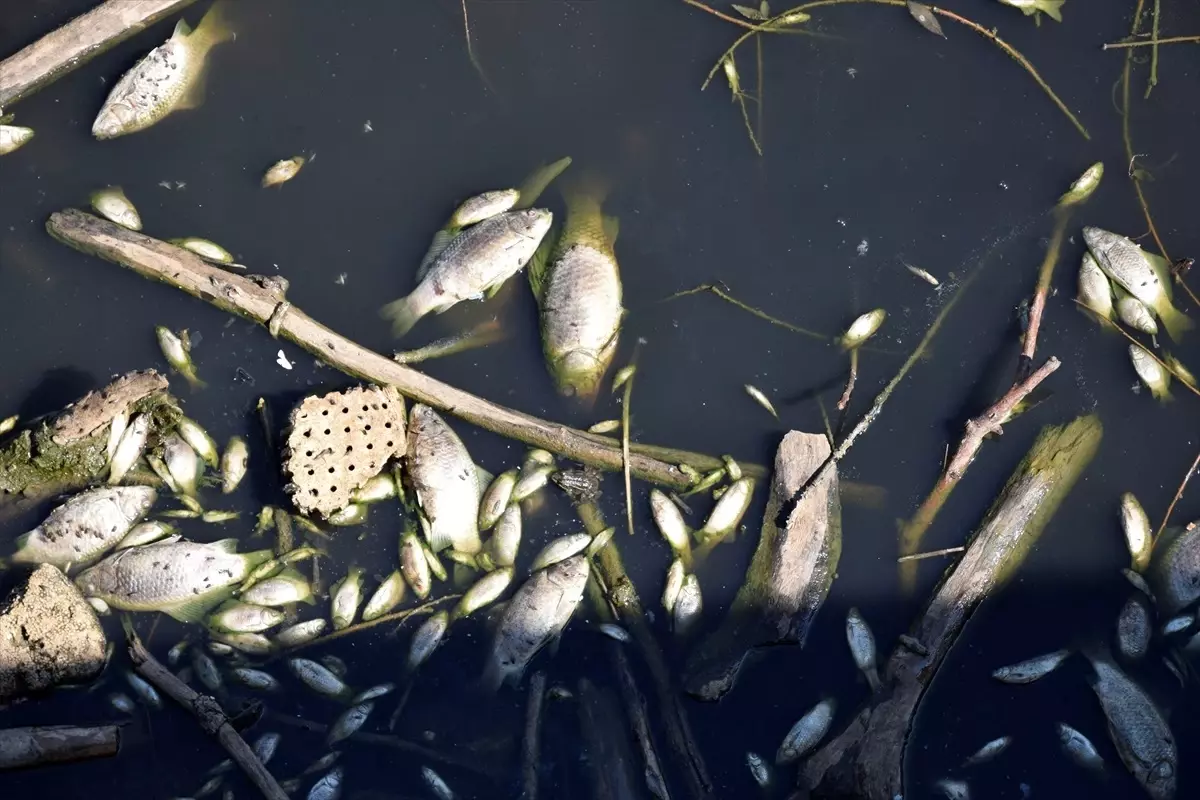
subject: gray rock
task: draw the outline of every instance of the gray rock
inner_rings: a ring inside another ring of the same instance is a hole
[[[105,666],[106,638],[97,616],[70,580],[56,567],[42,564],[22,579],[0,606],[0,704],[6,704],[59,685],[85,683],[96,677]]]

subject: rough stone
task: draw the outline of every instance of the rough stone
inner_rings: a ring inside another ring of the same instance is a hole
[[[0,606],[0,704],[6,704],[59,685],[85,683],[96,677],[105,666],[106,637],[97,616],[70,580],[57,567],[40,565],[20,581]]]

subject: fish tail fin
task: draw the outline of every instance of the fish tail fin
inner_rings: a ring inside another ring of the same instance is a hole
[[[1155,309],[1169,337],[1177,343],[1181,341],[1183,334],[1194,327],[1193,321],[1183,313],[1179,311],[1164,297],[1163,302]]]
[[[593,204],[598,207],[604,203],[611,191],[611,182],[597,172],[591,171],[586,171],[561,180],[561,192],[570,214],[573,207],[589,204]]]
[[[870,669],[865,670],[864,674],[872,694],[878,694],[882,688],[882,684],[877,667],[873,665]]]
[[[242,554],[242,559],[248,571],[253,569],[272,558],[274,554],[272,550],[268,549],[252,551]],[[237,540],[232,540],[236,543]]]
[[[418,309],[414,299],[414,293],[383,306],[380,312],[383,317],[391,321],[394,336],[398,338],[406,335],[423,315]]]
[[[206,382],[198,377],[194,370],[188,370],[183,376],[193,390],[197,390],[205,388],[207,386]]]
[[[228,0],[217,0],[212,5],[188,38],[193,44],[206,50],[226,41],[231,41],[236,38],[236,34],[228,22],[227,13],[230,5]]]
[[[1063,21],[1061,9],[1066,0],[1039,0],[1038,8],[1054,20],[1061,23]]]
[[[539,165],[524,180],[518,188],[518,202],[513,206],[513,210],[521,210],[530,208],[535,204],[549,184],[571,165],[572,161],[571,157],[567,156],[552,163]]]

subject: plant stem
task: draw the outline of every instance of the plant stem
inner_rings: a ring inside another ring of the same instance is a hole
[[[783,328],[792,332],[827,342],[832,341],[835,337],[825,335],[793,324],[768,314],[738,299],[728,292],[728,288],[709,283],[699,285],[690,289],[682,290],[664,298],[661,302],[665,302],[686,296],[707,292],[711,292],[719,298],[769,323]]]
[[[1154,5],[1151,40],[1150,43],[1152,47],[1151,64],[1151,73],[1143,99],[1149,99],[1153,88],[1157,85],[1158,79],[1158,67],[1159,45],[1158,35],[1160,16],[1160,0],[1154,0]]]
[[[1187,485],[1193,476],[1200,467],[1200,453],[1199,451],[1182,480],[1160,524],[1153,537],[1151,547],[1156,543],[1166,527],[1175,508],[1178,502],[1182,497]]]
[[[857,379],[858,355],[858,348],[853,348],[850,353],[850,367],[848,379],[845,389],[837,404],[837,409],[844,412],[848,405]]]
[[[933,551],[903,556],[897,559],[898,563],[904,563],[955,554],[966,550],[965,546],[956,546]]]
[[[1189,35],[1164,38],[1155,38],[1151,40],[1139,41],[1131,41],[1107,43],[1102,46],[1102,50],[1134,48],[1148,46],[1155,46],[1156,50],[1158,45],[1181,43],[1200,43],[1200,35]]]
[[[624,494],[627,522],[627,528],[630,535],[634,534],[632,503],[631,476],[629,467],[630,445],[630,421],[631,413],[630,408],[633,384],[636,377],[636,365],[642,342],[640,338],[635,345],[633,354],[627,368],[632,369],[623,388],[621,425],[622,435],[621,443],[622,449],[622,468],[624,487]]]
[[[1059,255],[1070,215],[1070,208],[1055,208],[1055,223],[1051,239],[1040,268],[1033,300],[1030,309],[1028,326],[1025,333],[1021,357],[1020,372],[1026,372],[1031,368],[1036,349],[1037,341],[1053,274]],[[1023,379],[1024,375],[1019,373],[1019,379]]]
[[[759,26],[742,19],[728,15],[696,0],[683,0],[683,2],[689,5],[700,9],[725,21],[753,31],[757,30]]]

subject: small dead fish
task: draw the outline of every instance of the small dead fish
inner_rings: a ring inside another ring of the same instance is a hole
[[[825,737],[831,725],[836,705],[834,699],[828,698],[818,703],[795,723],[784,738],[776,755],[776,765],[780,766],[793,763],[810,751]]]
[[[144,703],[156,709],[162,709],[162,701],[156,689],[141,677],[132,672],[126,671],[125,676],[127,681],[133,690],[136,697]]]
[[[383,683],[369,688],[361,692],[350,700],[351,705],[358,705],[387,695],[393,692],[397,686],[393,683]]]
[[[1128,568],[1123,568],[1122,573],[1131,584],[1153,602],[1156,602],[1154,594],[1145,579],[1140,573]]]
[[[0,124],[0,156],[10,154],[26,144],[35,136],[34,130],[28,127]]]
[[[294,178],[308,160],[303,156],[297,156],[281,160],[276,162],[267,169],[261,181],[262,188],[267,188],[277,186],[287,182]]]
[[[479,530],[488,530],[498,523],[501,516],[510,505],[514,488],[518,479],[518,470],[512,469],[504,472],[494,478],[485,491],[480,501],[479,522]]]
[[[150,419],[146,414],[140,413],[132,417],[128,426],[122,435],[110,462],[110,471],[108,483],[114,485],[120,482],[142,455],[146,446],[150,429]]]
[[[1027,16],[1034,15],[1040,12],[1044,12],[1057,22],[1062,22],[1061,9],[1066,0],[998,0],[1002,3],[1021,10]]]
[[[432,588],[432,578],[428,561],[421,543],[416,534],[410,531],[402,535],[400,550],[400,569],[407,583],[412,589],[417,598],[423,600],[428,596]]]
[[[225,495],[235,491],[245,476],[248,468],[249,451],[245,439],[239,436],[232,436],[229,441],[221,457],[220,465],[222,480],[222,491]]]
[[[20,419],[20,415],[12,415],[0,421],[0,436],[8,433],[15,429]],[[111,457],[111,449],[108,456]],[[114,423],[117,421],[114,417]]]
[[[423,779],[433,795],[439,800],[456,800],[456,795],[445,782],[432,768],[426,766],[421,769]]]
[[[331,746],[349,737],[359,730],[365,723],[374,709],[374,703],[368,700],[352,706],[344,711],[331,726],[326,739],[327,745]]]
[[[415,633],[411,641],[406,663],[407,668],[410,673],[422,665],[442,643],[450,621],[449,614],[445,611],[439,611],[428,618]]]
[[[546,486],[554,470],[553,466],[539,464],[531,468],[523,467],[518,480],[513,488],[511,501],[517,503],[522,502]]]
[[[592,537],[586,533],[578,533],[557,538],[545,546],[535,557],[530,567],[531,573],[547,567],[583,552],[591,542]]]
[[[661,603],[667,614],[673,616],[675,607],[686,576],[686,570],[681,559],[676,558],[671,564],[667,572]]]
[[[1112,321],[1114,317],[1113,289],[1108,278],[1101,269],[1090,252],[1085,251],[1081,261],[1077,283],[1077,299],[1084,306],[1102,318]]]
[[[107,458],[111,461],[123,435],[128,426],[130,417],[128,410],[123,410],[116,415],[110,423],[106,452]],[[11,421],[14,427],[18,418],[14,416],[7,419],[5,423]],[[163,480],[169,484],[169,476]],[[169,487],[174,491],[175,487]],[[153,462],[150,463],[153,469]]]
[[[142,222],[136,208],[129,200],[120,186],[111,186],[92,193],[89,198],[92,208],[99,214],[110,221],[129,229],[136,231],[142,230]]]
[[[177,665],[188,648],[191,643],[189,639],[185,638],[172,646],[167,655],[167,663],[173,667]]]
[[[184,237],[167,240],[172,244],[194,253],[205,260],[222,264],[233,264],[234,260],[233,254],[215,242],[201,237]]]
[[[772,403],[762,391],[749,384],[745,384],[744,389],[747,394],[764,408],[774,417],[778,420],[779,416]]]
[[[631,636],[625,629],[618,625],[613,623],[602,623],[597,626],[597,630],[612,639],[619,642],[626,643],[631,642]]]
[[[1114,292],[1116,297],[1115,308],[1118,318],[1125,324],[1135,330],[1153,336],[1158,334],[1158,326],[1150,310],[1140,301],[1117,286]]]
[[[87,602],[92,606],[97,615],[105,616],[111,613],[111,609],[106,602],[98,598],[87,598]]]
[[[113,693],[108,696],[109,704],[116,710],[128,714],[132,714],[136,709],[134,702],[127,694],[119,693]]]
[[[211,524],[219,524],[236,520],[240,517],[240,512],[224,510],[207,510],[200,514],[200,521]]]
[[[241,594],[241,601],[260,606],[277,607],[299,602],[314,603],[311,583],[295,569],[286,569],[278,574],[261,580]]]
[[[1161,633],[1164,637],[1171,636],[1187,631],[1192,625],[1195,619],[1194,615],[1187,613],[1175,616],[1162,625]]]
[[[270,762],[277,750],[282,737],[280,734],[273,732],[267,732],[260,736],[252,745],[252,749],[255,754],[264,765]]]
[[[770,767],[766,760],[756,753],[752,752],[746,752],[746,762],[752,776],[756,783],[760,788],[767,789],[771,784],[771,776]]]
[[[1066,193],[1060,197],[1057,204],[1060,208],[1085,202],[1094,192],[1100,183],[1104,173],[1104,166],[1102,162],[1095,162],[1073,182]],[[1058,2],[1058,8],[1063,4]],[[1041,1],[1045,4],[1045,0]]]
[[[352,492],[350,498],[353,503],[370,504],[381,502],[396,497],[397,492],[395,479],[390,472],[385,472],[371,478],[362,486]]]
[[[584,552],[588,558],[593,558],[610,543],[616,531],[615,526],[610,526],[596,534],[591,540]]]
[[[341,766],[337,766],[319,779],[310,790],[307,796],[307,800],[338,800],[341,795],[344,770]]]
[[[1164,402],[1172,399],[1169,389],[1170,375],[1156,359],[1144,348],[1132,343],[1129,347],[1129,354],[1137,376],[1150,391],[1153,397]]]
[[[678,507],[670,499],[667,495],[657,488],[650,490],[650,504],[653,519],[660,533],[670,546],[677,557],[684,562],[685,567],[689,565],[691,560],[691,531]]]
[[[204,461],[207,465],[214,468],[218,467],[218,451],[216,443],[212,438],[198,423],[186,417],[181,417],[177,425],[177,431],[180,435]]]
[[[386,577],[368,600],[363,609],[362,618],[364,622],[370,621],[390,612],[403,601],[407,589],[407,585],[401,572],[397,569]]]
[[[331,589],[331,620],[335,631],[345,628],[354,622],[362,597],[362,591],[363,569],[356,567],[352,567],[346,576]]]
[[[336,699],[348,696],[350,692],[348,687],[343,680],[327,667],[317,662],[303,658],[293,658],[288,661],[289,668],[295,677],[311,689],[319,694]]]
[[[1153,618],[1147,601],[1140,593],[1129,597],[1118,616],[1116,635],[1118,649],[1122,656],[1129,660],[1139,660],[1145,656],[1148,651],[1153,630]]]
[[[1063,750],[1076,764],[1093,771],[1100,772],[1104,771],[1104,762],[1093,744],[1084,734],[1064,723],[1058,722],[1056,726],[1059,740]]]
[[[675,634],[682,638],[688,637],[700,620],[703,609],[703,602],[700,584],[695,574],[687,574],[684,579],[672,610],[673,625]]]
[[[733,482],[721,496],[703,525],[695,534],[699,540],[721,539],[737,528],[749,506],[753,494],[754,480],[747,476]]]
[[[50,564],[64,569],[70,564],[80,565],[90,563],[121,541],[139,519],[147,513],[157,498],[154,488],[142,486],[120,486],[91,489],[75,495],[54,509],[42,523],[16,540],[17,552],[11,557],[14,563]]]
[[[604,434],[611,433],[621,428],[621,421],[618,419],[609,419],[594,424],[588,428],[588,432],[598,434]]]
[[[477,469],[461,439],[437,412],[424,404],[415,404],[410,411],[406,460],[409,474],[422,512],[421,523],[433,553],[452,547],[462,553],[477,554],[482,546],[478,528],[480,495]]]
[[[222,643],[238,651],[255,656],[269,656],[273,650],[273,643],[261,633],[230,633],[228,634],[213,634],[214,642]]]
[[[211,629],[224,633],[260,633],[278,625],[284,620],[286,615],[282,610],[236,601],[229,601],[216,610],[209,618],[208,624]]]
[[[970,792],[968,783],[965,780],[945,778],[940,780],[935,783],[935,788],[948,800],[970,800]]]
[[[309,642],[316,638],[324,631],[327,624],[326,620],[319,618],[298,623],[282,630],[275,636],[275,643],[284,648],[294,647]]]
[[[992,760],[998,756],[1007,749],[1012,742],[1012,736],[1002,736],[987,742],[962,763],[964,767],[975,766]]]
[[[861,615],[857,608],[852,607],[848,613],[846,624],[846,636],[854,662],[864,675],[873,694],[877,692],[882,688],[876,664],[876,647],[873,635],[868,625]]]
[[[850,350],[858,348],[876,333],[886,318],[886,310],[879,308],[858,316],[838,341],[844,350]]]
[[[329,524],[340,527],[346,527],[364,524],[368,516],[368,508],[366,504],[353,502],[329,515],[326,520]]]
[[[1062,649],[1007,666],[996,669],[992,674],[993,678],[1002,682],[1012,684],[1028,684],[1040,679],[1054,670],[1064,662],[1071,654],[1070,649]]]
[[[522,535],[522,518],[520,505],[514,504],[509,506],[500,516],[487,546],[487,551],[496,566],[505,567],[513,566],[517,555]]]
[[[194,30],[181,18],[169,40],[145,56],[114,85],[92,126],[92,132],[96,139],[104,140],[139,131],[151,126],[174,111],[194,108],[202,102],[203,76],[208,53],[215,46],[234,37],[224,20],[225,3],[215,3]]]
[[[463,595],[455,609],[452,618],[457,619],[468,616],[475,611],[496,601],[510,585],[514,574],[512,567],[501,567],[483,576],[470,587]]]
[[[189,497],[195,498],[198,490],[198,482],[203,470],[202,464],[195,450],[176,434],[172,432],[163,441],[163,459],[177,491]]]
[[[178,532],[175,526],[159,520],[150,520],[136,524],[113,550],[118,550],[152,543],[177,534]]]
[[[193,672],[199,682],[209,691],[214,693],[220,691],[223,681],[220,672],[212,658],[200,649],[193,649],[191,661]]]
[[[1122,527],[1135,570],[1140,573],[1145,571],[1151,561],[1152,534],[1148,517],[1140,503],[1132,493],[1127,492],[1122,495],[1120,509]]]
[[[262,691],[276,691],[280,685],[277,679],[265,671],[243,667],[232,669],[230,675],[239,683],[251,689]]]

